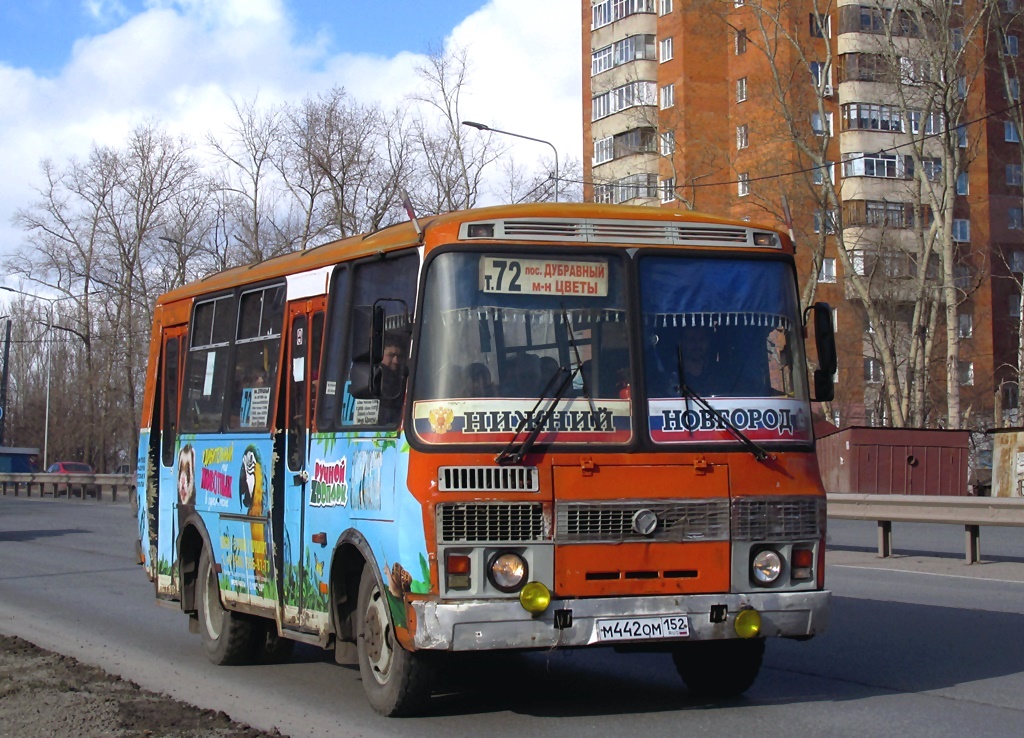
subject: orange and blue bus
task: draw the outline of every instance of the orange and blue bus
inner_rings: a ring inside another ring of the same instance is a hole
[[[689,691],[710,697],[740,694],[756,679],[769,637],[808,638],[826,628],[830,595],[824,585],[825,498],[815,455],[810,402],[830,399],[836,362],[831,310],[822,302],[801,311],[792,242],[776,229],[688,212],[585,204],[499,206],[429,217],[210,276],[160,297],[155,309],[139,451],[139,554],[159,599],[183,610],[212,662],[224,664],[284,660],[296,641],[333,649],[338,662],[358,664],[370,704],[383,715],[411,714],[426,705],[441,652],[598,647],[668,651]],[[819,367],[810,372],[804,346],[810,320]]]

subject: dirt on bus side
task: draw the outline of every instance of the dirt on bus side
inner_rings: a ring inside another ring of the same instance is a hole
[[[170,738],[283,738],[279,731],[267,732],[231,720],[225,713],[196,707],[164,695],[148,691],[131,682],[70,657],[44,650],[20,638],[0,635],[0,735],[24,738],[53,738],[57,736],[74,736],[82,738],[154,736]]]

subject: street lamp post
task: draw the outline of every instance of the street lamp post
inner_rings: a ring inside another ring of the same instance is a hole
[[[548,145],[553,149],[555,165],[553,180],[554,178],[554,194],[556,204],[559,200],[559,172],[557,148],[549,141],[503,130],[496,129],[482,123],[471,121],[462,121],[462,125],[468,126],[483,131],[487,131],[524,139]]]

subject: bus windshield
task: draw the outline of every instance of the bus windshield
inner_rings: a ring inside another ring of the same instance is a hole
[[[687,393],[705,398],[754,441],[810,441],[806,382],[797,296],[791,265],[782,261],[686,256],[647,255],[639,263],[644,370],[651,437],[656,442],[735,442],[735,438],[719,417],[687,400]]]
[[[513,253],[496,250],[483,253],[445,253],[431,261],[425,281],[422,328],[415,378],[413,414],[415,433],[423,440],[436,443],[506,443],[520,425],[544,414],[544,428],[538,442],[625,443],[631,439],[629,337],[622,256],[607,253],[587,255],[546,250],[543,254]],[[557,404],[552,398],[563,381],[569,383]]]

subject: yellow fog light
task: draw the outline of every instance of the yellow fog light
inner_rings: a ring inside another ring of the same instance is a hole
[[[551,594],[547,587],[539,582],[534,581],[526,584],[520,592],[519,599],[522,606],[525,610],[533,614],[538,614],[546,610],[550,603],[551,599]]]
[[[753,638],[759,634],[761,627],[761,617],[757,610],[751,609],[746,609],[739,612],[736,617],[734,623],[734,628],[737,634],[742,638]]]

